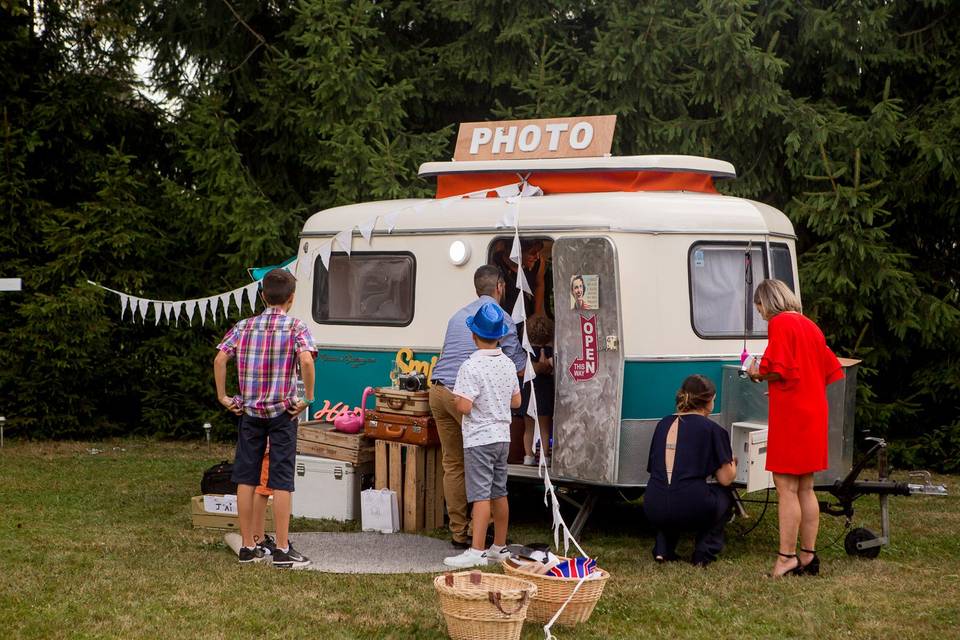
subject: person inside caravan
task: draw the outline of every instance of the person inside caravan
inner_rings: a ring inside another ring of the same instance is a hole
[[[453,314],[448,323],[440,356],[433,370],[429,393],[429,400],[441,443],[442,462],[444,470],[443,486],[453,544],[458,548],[467,549],[471,543],[470,524],[467,517],[467,500],[464,479],[464,459],[462,429],[462,415],[455,406],[455,397],[452,392],[460,366],[477,350],[472,333],[466,324],[466,319],[474,315],[483,304],[492,303],[500,304],[507,285],[499,269],[492,265],[482,265],[474,272],[474,286],[477,298]],[[515,326],[508,312],[504,316],[508,332],[500,341],[501,349],[515,365],[518,375],[522,375],[526,362],[526,353],[520,345]]]
[[[545,243],[539,239],[531,240],[521,240],[521,262],[526,280],[533,294],[524,294],[527,317],[545,314],[546,278],[546,261],[541,255]],[[500,306],[511,315],[520,292],[516,285],[517,264],[510,258],[512,240],[501,239],[497,241],[492,253],[492,262],[500,268],[506,281],[506,289]]]
[[[754,304],[768,324],[768,344],[761,361],[751,366],[749,374],[754,381],[767,381],[769,395],[766,470],[771,471],[778,495],[778,510],[780,537],[778,556],[770,576],[799,575],[818,575],[820,564],[816,551],[820,509],[814,486],[813,473],[828,468],[828,409],[825,386],[840,379],[844,376],[840,362],[826,344],[823,333],[814,322],[802,315],[798,299],[783,281],[767,279],[758,284],[754,294]],[[799,533],[800,556],[796,546]]]
[[[549,446],[551,434],[554,403],[555,384],[553,372],[553,350],[554,322],[544,314],[527,319],[527,335],[533,349],[533,359],[536,376],[532,382],[539,424],[541,445],[546,465],[550,464],[550,451]],[[534,420],[527,413],[531,392],[531,384],[524,384],[522,388],[522,401],[520,413],[525,419],[524,444],[524,465],[534,465],[538,463],[534,446]]]
[[[736,465],[727,431],[707,417],[713,412],[716,393],[715,385],[703,375],[692,375],[685,379],[676,396],[676,413],[664,417],[656,426],[651,445],[648,463],[649,479],[643,502],[647,519],[657,529],[653,553],[657,563],[678,560],[676,549],[680,536],[686,533],[695,533],[695,547],[691,562],[698,566],[706,566],[717,558],[724,545],[724,527],[730,516],[733,500],[728,487],[736,477]],[[717,483],[707,482],[713,476]]]

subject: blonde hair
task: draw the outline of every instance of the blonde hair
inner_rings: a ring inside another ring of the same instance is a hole
[[[800,302],[787,284],[782,281],[774,279],[764,279],[757,287],[754,293],[754,303],[760,305],[767,319],[785,311],[801,312]]]
[[[676,405],[677,411],[682,413],[704,410],[716,394],[716,388],[711,380],[700,374],[695,374],[686,378],[676,396]]]

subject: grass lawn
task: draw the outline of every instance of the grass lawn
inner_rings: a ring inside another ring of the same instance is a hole
[[[189,498],[198,493],[201,470],[233,454],[229,447],[128,440],[94,443],[21,443],[8,441],[0,453],[0,539],[5,543],[0,562],[0,638],[256,638],[447,638],[430,575],[364,576],[278,571],[268,567],[240,567],[222,542],[222,532],[191,529]],[[941,477],[954,496],[891,498],[891,543],[875,561],[852,559],[843,552],[843,519],[824,516],[821,531],[822,577],[772,581],[762,577],[773,562],[776,545],[775,504],[752,533],[741,538],[741,524],[728,528],[728,546],[721,560],[704,571],[680,564],[659,567],[650,559],[651,533],[643,528],[640,505],[613,500],[599,505],[580,542],[613,576],[590,622],[572,629],[556,628],[558,638],[884,638],[960,638],[960,506],[957,477]],[[511,496],[513,541],[529,542],[549,539],[549,515],[538,492],[527,488]],[[880,530],[876,497],[858,500],[854,525]],[[343,530],[351,525],[297,519],[293,530]],[[539,626],[527,624],[523,638],[543,637]]]

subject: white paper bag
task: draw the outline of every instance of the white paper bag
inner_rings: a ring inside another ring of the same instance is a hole
[[[369,489],[361,492],[361,522],[363,531],[378,531],[382,533],[396,533],[399,529],[399,515],[398,498],[396,492],[388,489]]]

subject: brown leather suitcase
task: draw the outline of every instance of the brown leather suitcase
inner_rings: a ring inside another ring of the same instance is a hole
[[[432,416],[413,416],[375,411],[367,411],[364,426],[364,435],[370,438],[392,441],[427,447],[434,447],[439,446],[440,442],[435,422]]]
[[[374,390],[376,398],[376,411],[380,412],[402,414],[410,416],[431,416],[429,402],[429,392],[425,390],[414,392],[386,387],[379,387]]]

